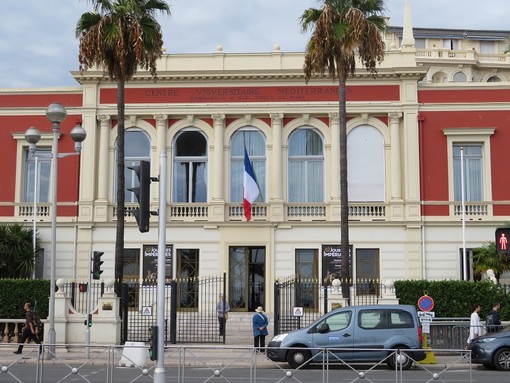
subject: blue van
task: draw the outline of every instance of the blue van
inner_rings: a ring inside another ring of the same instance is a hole
[[[323,363],[326,354],[329,362],[341,361],[350,362],[378,362],[386,358],[386,362],[391,368],[395,368],[396,362],[396,355],[392,350],[398,349],[407,351],[401,355],[409,355],[398,360],[403,369],[409,369],[415,361],[422,361],[426,356],[422,348],[422,333],[417,313],[415,307],[410,305],[367,305],[365,306],[353,306],[337,309],[326,314],[310,325],[305,328],[287,333],[278,334],[268,343],[267,358],[277,362],[287,362],[291,368],[298,368],[311,363]]]

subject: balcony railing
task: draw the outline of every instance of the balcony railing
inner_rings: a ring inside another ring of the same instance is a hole
[[[384,219],[386,218],[386,203],[349,203],[349,219]]]
[[[480,202],[476,203],[469,202],[464,204],[464,211],[465,215],[471,217],[476,216],[480,217],[484,216],[484,217],[488,215],[488,204],[484,202]],[[455,216],[459,216],[463,215],[462,204],[457,201],[453,206]]]

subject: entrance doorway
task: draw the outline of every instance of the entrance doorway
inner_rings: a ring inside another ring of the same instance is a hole
[[[252,312],[259,306],[265,307],[265,247],[251,247],[233,246],[229,248],[229,280],[228,297],[232,311],[245,311]]]

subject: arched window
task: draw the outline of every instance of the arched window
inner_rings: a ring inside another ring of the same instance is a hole
[[[175,139],[173,164],[172,201],[177,202],[195,203],[200,202],[207,202],[207,142],[205,137],[200,131],[194,130],[184,130]]]
[[[292,133],[289,139],[288,150],[288,202],[324,202],[324,168],[323,141],[321,136],[315,131],[309,128],[301,128]]]
[[[453,81],[456,82],[467,82],[467,77],[465,73],[461,72],[456,72],[453,77]]]
[[[362,125],[357,127],[350,131],[347,138],[348,156],[348,188],[349,200],[354,201],[385,201],[385,172],[384,149],[384,139],[382,135],[376,128],[366,125]]]
[[[488,82],[500,82],[502,81],[500,77],[496,76],[492,76],[488,78],[487,81]]]
[[[231,156],[230,160],[231,164],[230,175],[230,202],[243,202],[243,186],[244,164],[244,150],[246,148],[255,176],[260,192],[258,197],[255,202],[261,202],[265,201],[266,185],[266,150],[265,139],[261,132],[252,127],[246,127],[235,132],[231,139],[230,149]]]
[[[126,189],[138,186],[138,179],[135,172],[127,168],[140,164],[138,163],[142,160],[150,161],[150,138],[146,132],[137,128],[130,128],[125,130],[125,145],[124,149],[125,155],[125,203],[134,203],[138,202],[134,193]],[[114,187],[114,200],[116,200],[116,193],[117,185],[116,178],[115,176]],[[116,164],[117,155],[115,152],[115,162]],[[117,170],[117,166],[115,166],[115,174]]]

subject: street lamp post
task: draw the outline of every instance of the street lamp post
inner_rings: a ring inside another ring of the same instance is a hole
[[[73,128],[71,132],[71,137],[75,143],[75,152],[71,153],[58,153],[58,141],[60,130],[60,123],[67,117],[67,112],[64,106],[59,103],[53,103],[46,109],[46,116],[53,126],[53,138],[51,158],[52,158],[51,166],[52,188],[51,223],[51,254],[50,289],[49,314],[49,326],[48,335],[49,351],[48,358],[52,358],[55,353],[56,336],[55,327],[55,310],[56,258],[56,230],[57,208],[57,190],[58,168],[58,158],[74,155],[79,155],[81,152],[82,143],[86,137],[86,132],[82,126],[78,125]],[[26,132],[25,137],[26,141],[30,144],[29,149],[31,155],[35,155],[36,145],[39,141],[41,136],[38,129],[31,127]]]

